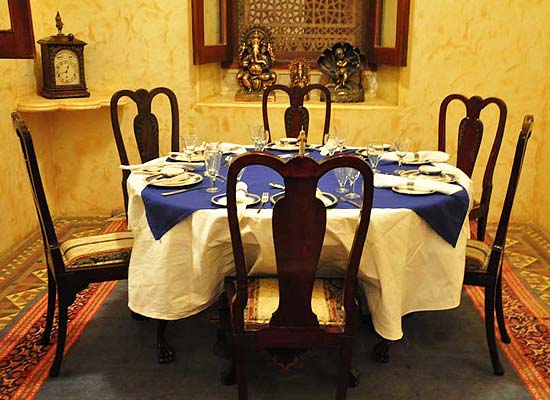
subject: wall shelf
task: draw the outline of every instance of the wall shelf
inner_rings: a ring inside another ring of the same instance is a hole
[[[48,99],[40,96],[37,94],[33,94],[18,98],[16,101],[16,110],[20,112],[45,112],[63,110],[71,111],[86,110],[92,110],[110,106],[110,100],[113,93],[99,92],[91,92],[91,96],[87,98]],[[119,105],[124,105],[126,104],[131,100],[124,98],[119,103]]]

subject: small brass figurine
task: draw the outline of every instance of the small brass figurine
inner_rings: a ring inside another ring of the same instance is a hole
[[[304,87],[310,83],[310,65],[309,61],[305,57],[300,59],[296,59],[291,61],[289,68],[290,80],[290,86],[292,87],[296,86],[300,87]],[[304,100],[309,100],[310,98],[309,93],[304,96]]]
[[[317,62],[320,71],[329,77],[329,83],[325,85],[331,92],[331,98],[333,102],[360,102],[364,101],[364,89],[362,84],[363,72],[363,67],[366,62],[366,55],[358,48],[353,46],[349,43],[344,43],[340,42],[335,44],[330,48],[325,50],[319,58]]]
[[[273,42],[270,31],[266,27],[258,26],[253,26],[246,31],[241,40],[239,56],[240,60],[241,70],[237,73],[236,77],[240,87],[235,96],[235,100],[246,101],[261,101],[262,96],[264,89],[276,82],[277,77],[276,73],[270,70],[276,60],[273,51]]]

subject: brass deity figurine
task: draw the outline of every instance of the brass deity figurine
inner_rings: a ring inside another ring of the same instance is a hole
[[[325,86],[331,91],[331,98],[333,102],[360,102],[364,101],[364,89],[362,84],[363,68],[366,62],[366,55],[358,48],[353,46],[349,43],[344,43],[340,42],[335,44],[330,48],[325,50],[319,58],[317,62],[320,71],[329,78],[329,82]]]
[[[296,59],[291,61],[289,68],[290,80],[290,86],[292,87],[297,86],[301,88],[307,86],[310,82],[310,65],[309,61],[305,57],[300,59]],[[310,100],[309,92],[304,96],[304,100]]]
[[[235,96],[235,100],[246,101],[261,101],[264,89],[275,83],[277,78],[277,74],[270,70],[276,60],[273,51],[273,42],[270,31],[265,27],[255,25],[248,29],[244,34],[241,40],[239,55],[241,68],[236,77],[240,87]]]

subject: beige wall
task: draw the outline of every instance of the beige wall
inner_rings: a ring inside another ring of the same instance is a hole
[[[439,102],[447,93],[460,92],[466,95],[499,96],[508,103],[509,113],[506,137],[497,173],[495,204],[501,202],[509,165],[523,113],[535,113],[536,125],[514,211],[514,218],[531,219],[550,233],[550,218],[546,204],[550,201],[550,190],[543,185],[550,161],[541,155],[550,153],[550,142],[542,140],[547,126],[546,98],[550,77],[546,69],[550,56],[550,30],[546,22],[550,16],[550,3],[533,0],[510,2],[504,8],[499,0],[486,1],[480,6],[476,0],[431,2],[412,0],[408,67],[399,70],[386,68],[381,72],[385,76],[398,76],[398,104],[382,107],[334,107],[334,124],[350,124],[350,143],[363,144],[375,137],[389,140],[396,135],[406,134],[414,136],[417,148],[436,148],[436,121]],[[192,65],[190,1],[157,0],[124,0],[75,2],[67,0],[31,0],[36,40],[55,33],[54,12],[59,9],[65,23],[64,30],[89,43],[86,49],[86,76],[90,90],[113,92],[122,88],[168,86],[177,93],[183,130],[195,127],[204,140],[213,139],[248,141],[247,121],[260,121],[261,115],[259,105],[218,104],[203,99],[205,94],[216,94],[222,90],[222,80],[233,80],[216,65],[197,68]],[[52,209],[55,215],[111,214],[112,209],[122,209],[118,160],[111,131],[108,108],[98,110],[24,113],[33,132]],[[38,60],[0,60],[2,95],[0,99],[0,127],[5,139],[0,154],[4,167],[0,175],[0,223],[1,227],[0,254],[4,253],[36,227],[36,220],[18,142],[12,130],[9,116],[17,97],[36,91],[35,71],[39,72]],[[160,104],[161,124],[166,125],[165,104]],[[134,106],[121,109],[127,122]],[[313,120],[322,110],[313,107]]]

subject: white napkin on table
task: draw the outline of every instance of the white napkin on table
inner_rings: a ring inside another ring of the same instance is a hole
[[[433,190],[440,193],[450,195],[464,189],[459,185],[436,181],[428,178],[417,177],[413,181],[406,177],[393,175],[381,174],[374,174],[374,186],[378,188],[390,188],[396,186],[406,186],[409,182],[413,182],[413,188],[420,190]]]
[[[407,152],[403,160],[404,163],[418,161],[432,162],[443,163],[449,160],[450,156],[449,154],[441,151],[420,151],[416,152]],[[381,158],[383,160],[398,162],[398,158],[396,152],[394,151],[392,152],[388,152],[383,154]]]
[[[239,155],[244,153],[248,151],[246,149],[243,145],[232,143],[224,142],[220,144],[220,148],[223,154],[224,153],[230,153],[239,154]]]
[[[331,138],[329,138],[326,144],[323,146],[319,148],[320,154],[322,156],[327,156],[329,153],[329,148],[335,150],[333,151],[337,151],[338,149],[338,145],[335,139]]]
[[[159,162],[150,162],[142,164],[120,165],[119,168],[125,170],[129,170],[135,172],[151,173],[152,172],[160,172],[163,167],[166,166],[177,167],[191,171],[204,165],[204,163],[200,162],[168,162],[163,160],[159,160]]]
[[[322,191],[318,188],[316,190],[316,198],[320,199],[323,203],[324,203],[325,207],[329,207],[332,203],[332,201],[324,195]]]

